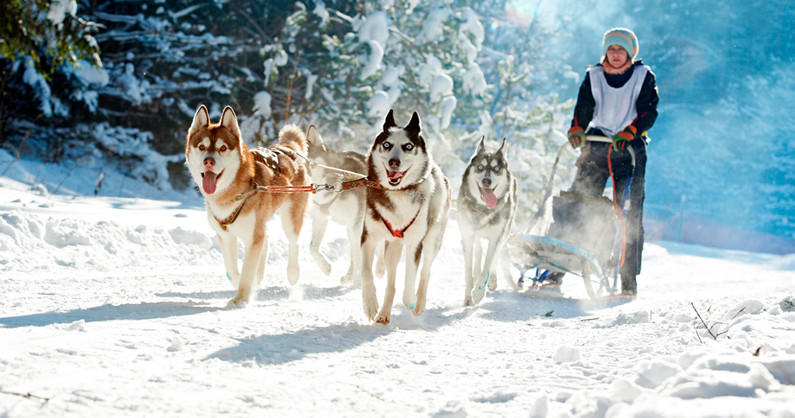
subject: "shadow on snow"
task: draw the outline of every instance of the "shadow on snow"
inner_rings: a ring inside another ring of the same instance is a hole
[[[0,325],[6,328],[13,328],[29,326],[46,326],[56,324],[70,323],[81,320],[88,322],[123,320],[145,320],[157,318],[172,317],[192,315],[222,309],[201,303],[177,302],[157,302],[153,303],[125,304],[121,305],[104,305],[83,309],[78,309],[66,312],[50,312],[11,317],[0,318]]]
[[[254,361],[261,365],[278,365],[298,361],[310,355],[324,353],[341,353],[375,340],[406,329],[418,329],[431,331],[458,321],[470,315],[472,310],[445,308],[428,309],[420,318],[402,308],[398,315],[393,314],[391,323],[386,326],[375,324],[365,325],[350,323],[303,329],[298,331],[272,335],[262,335],[239,340],[238,345],[220,350],[210,355],[205,359],[217,359],[230,362]]]
[[[593,310],[608,308],[631,302],[627,299],[612,299],[596,300],[572,298],[560,296],[545,296],[534,294],[530,292],[496,291],[488,294],[486,299],[479,304],[477,308],[489,311],[481,315],[485,319],[503,322],[514,322],[518,320],[527,320],[531,318],[544,317],[563,319],[591,316]]]
[[[297,292],[301,292],[301,299],[316,300],[334,298],[341,296],[352,291],[360,291],[360,289],[355,287],[342,285],[331,287],[324,287],[306,286],[298,284],[296,288],[291,288],[283,286],[271,286],[257,289],[256,301],[284,300],[288,299],[293,291]],[[156,294],[157,297],[174,298],[192,298],[205,300],[224,299],[231,299],[235,296],[236,290],[219,290],[221,291],[203,292],[168,292]]]

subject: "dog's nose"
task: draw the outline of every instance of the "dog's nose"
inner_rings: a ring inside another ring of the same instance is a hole
[[[390,158],[389,163],[390,168],[395,169],[399,168],[400,166],[400,160],[396,159],[391,159]]]
[[[492,183],[492,182],[489,178],[486,178],[482,179],[482,185],[485,187],[490,187]]]
[[[214,167],[215,163],[215,162],[214,158],[210,157],[208,157],[204,159],[204,165],[206,169],[210,169]]]

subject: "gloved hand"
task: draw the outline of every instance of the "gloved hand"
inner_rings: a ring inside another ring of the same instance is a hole
[[[637,132],[637,128],[632,125],[628,125],[625,129],[619,132],[612,138],[613,144],[613,150],[617,152],[619,151],[623,152],[626,146],[626,143],[631,141],[635,139]]]
[[[577,148],[581,146],[583,142],[585,134],[584,130],[578,126],[572,126],[568,132],[568,139],[571,144],[573,148]]]

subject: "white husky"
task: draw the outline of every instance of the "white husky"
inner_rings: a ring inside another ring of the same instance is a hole
[[[327,258],[319,251],[329,219],[345,226],[350,248],[350,262],[348,271],[340,280],[345,283],[359,282],[361,263],[361,250],[360,243],[365,211],[365,202],[366,188],[358,187],[336,192],[329,191],[313,194],[310,213],[312,220],[312,237],[310,245],[310,251],[316,263],[326,276],[331,273],[331,265]],[[325,144],[316,128],[313,124],[307,131],[308,151],[310,160],[320,165],[311,169],[312,182],[316,184],[337,184],[341,179],[339,172],[321,167],[323,166],[345,170],[349,172],[360,173],[364,176],[367,171],[365,160],[365,155],[351,151],[345,152],[336,152]]]
[[[395,290],[396,269],[402,252],[405,246],[405,279],[403,295],[403,304],[416,315],[422,314],[426,306],[426,298],[431,266],[441,246],[451,206],[451,189],[448,181],[429,153],[421,129],[419,116],[415,111],[407,127],[397,126],[391,109],[386,117],[382,132],[377,135],[367,156],[368,179],[370,183],[366,192],[366,202],[367,208],[361,240],[362,244],[362,296],[365,315],[376,322],[386,324],[390,322]],[[376,246],[379,242],[385,242],[385,263],[387,271],[387,282],[383,304],[380,311],[373,279],[372,265]],[[422,265],[419,285],[415,288],[416,275],[421,259]]]

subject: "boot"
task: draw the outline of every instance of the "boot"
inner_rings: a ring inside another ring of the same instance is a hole
[[[559,272],[550,272],[548,276],[544,279],[543,283],[544,285],[553,286],[559,286],[562,284],[562,280],[565,273]]]
[[[622,274],[621,277],[621,295],[631,295],[633,296],[637,294],[637,290],[636,275],[628,275],[626,276]]]

